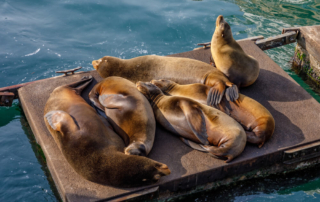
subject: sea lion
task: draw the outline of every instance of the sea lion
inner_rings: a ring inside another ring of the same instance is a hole
[[[170,57],[151,55],[147,55],[125,60],[110,56],[106,56],[98,60],[92,61],[93,67],[97,70],[101,77],[105,78],[109,76],[118,76],[129,79],[134,82],[141,81],[149,81],[152,79],[170,79],[180,84],[201,83],[210,86],[214,89],[214,99],[216,103],[220,102],[224,93],[226,88],[231,89],[227,92],[230,92],[229,98],[233,101],[238,99],[237,86],[230,82],[224,74],[215,68],[208,64],[194,59],[174,57]]]
[[[265,142],[272,136],[275,128],[275,122],[273,117],[269,111],[263,106],[258,102],[251,98],[242,94],[239,94],[239,99],[234,102],[227,101],[227,100],[224,96],[222,100],[218,105],[212,104],[210,95],[212,92],[208,86],[202,84],[198,84],[180,85],[172,81],[168,80],[152,80],[151,83],[155,85],[161,89],[165,93],[171,95],[187,97],[195,100],[199,102],[216,108],[224,112],[229,115],[241,124],[244,128],[247,135],[247,141],[251,143],[256,144],[261,148]]]
[[[111,123],[116,133],[122,136],[127,146],[124,152],[129,155],[140,155],[144,156],[148,155],[152,148],[155,136],[156,124],[151,106],[146,98],[137,89],[134,83],[124,78],[113,76],[111,76],[96,84],[90,92],[89,97],[92,103],[99,109],[105,112]]]
[[[170,174],[170,170],[166,165],[144,157],[131,155],[125,155],[123,152],[125,146],[123,140],[113,131],[111,125],[103,117],[99,116],[96,112],[80,95],[81,91],[91,82],[92,78],[88,78],[81,81],[68,85],[57,87],[51,94],[45,106],[44,113],[44,117],[45,123],[60,150],[73,169],[84,178],[93,182],[108,185],[120,187],[126,187],[149,184],[154,180],[158,180],[162,176]]]
[[[136,85],[139,91],[145,95],[151,104],[153,108],[156,120],[165,128],[169,131],[181,137],[182,141],[192,148],[209,153],[213,156],[219,158],[226,158],[226,162],[230,162],[234,158],[238,156],[244,150],[246,143],[246,134],[240,124],[224,113],[216,109],[197,102],[189,98],[177,96],[167,96],[156,86],[148,82],[137,82]]]
[[[224,19],[222,15],[217,16],[215,32],[212,37],[211,44],[211,52],[216,68],[225,74],[231,82],[235,84],[239,87],[245,87],[250,85],[254,83],[258,77],[260,69],[258,61],[251,56],[247,55],[240,46],[234,39],[232,35],[231,29],[228,23]]]

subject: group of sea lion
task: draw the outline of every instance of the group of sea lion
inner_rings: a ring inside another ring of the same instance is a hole
[[[229,162],[243,152],[247,141],[261,147],[272,136],[275,126],[274,119],[268,110],[255,100],[239,93],[238,88],[248,86],[254,83],[259,74],[259,63],[252,57],[247,55],[233,38],[229,24],[223,20],[223,16],[218,16],[216,23],[216,28],[212,38],[211,47],[212,57],[216,67],[200,61],[186,58],[179,58],[150,55],[142,56],[126,60],[108,56],[92,62],[93,66],[104,80],[95,85],[89,94],[90,100],[96,109],[90,106],[80,95],[81,91],[92,81],[92,77],[84,78],[78,82],[56,88],[51,94],[45,106],[44,117],[46,125],[62,153],[75,171],[86,179],[97,183],[123,187],[137,186],[147,184],[158,180],[171,172],[167,165],[153,160],[147,157],[153,146],[155,138],[156,122],[172,133],[180,137],[183,142],[194,149],[208,153],[214,157],[224,159]]]

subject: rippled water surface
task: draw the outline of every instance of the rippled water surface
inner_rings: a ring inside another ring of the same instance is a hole
[[[214,29],[216,17],[222,13],[231,26],[235,40],[253,36],[262,35],[266,37],[280,34],[283,27],[302,26],[320,24],[320,2],[307,0],[257,1],[252,0],[218,1],[198,1],[186,0],[182,1],[122,0],[113,1],[81,0],[76,1],[66,0],[51,1],[47,0],[0,0],[0,87],[56,76],[55,71],[81,66],[86,70],[92,70],[91,61],[105,55],[109,55],[123,58],[129,58],[147,54],[165,55],[192,50],[197,43],[210,41]],[[44,161],[20,107],[17,100],[12,107],[0,108],[0,201],[53,201],[57,200],[50,176],[47,175]],[[320,174],[313,170],[312,176],[306,175],[302,177],[291,176],[278,180],[274,178],[268,178],[251,185],[246,183],[234,189],[236,194],[231,190],[198,195],[194,200],[199,201],[209,201],[216,197],[217,200],[254,201],[318,201],[320,197]],[[320,102],[320,97],[299,77],[290,68],[289,61],[294,51],[294,45],[287,46],[267,51],[268,55],[284,69],[302,86]]]

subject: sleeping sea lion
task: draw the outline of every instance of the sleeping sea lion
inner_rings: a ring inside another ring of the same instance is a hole
[[[170,174],[170,171],[166,165],[144,157],[131,155],[125,155],[123,152],[125,146],[123,140],[113,131],[111,126],[105,119],[98,115],[94,109],[80,96],[81,91],[91,82],[92,78],[88,78],[81,81],[68,85],[57,87],[51,94],[45,106],[44,113],[44,117],[45,123],[60,150],[73,169],[84,178],[93,182],[114,186],[123,187],[127,187],[147,184],[159,179],[162,176]]]
[[[199,102],[216,108],[224,112],[229,115],[241,124],[244,128],[247,135],[247,141],[251,143],[259,145],[259,148],[272,136],[275,128],[275,122],[273,117],[269,111],[263,106],[258,102],[242,94],[239,94],[239,99],[234,102],[229,102],[224,96],[221,102],[217,105],[212,104],[210,95],[212,92],[208,86],[202,84],[198,84],[180,85],[172,81],[168,80],[152,80],[151,83],[155,85],[161,89],[165,93],[170,95],[187,97],[195,100]]]
[[[149,81],[152,79],[170,79],[180,84],[201,83],[212,87],[215,93],[214,99],[216,103],[220,102],[224,93],[226,88],[231,89],[227,92],[230,92],[229,98],[233,101],[238,99],[237,86],[230,82],[224,74],[215,68],[208,64],[194,59],[174,57],[170,57],[151,55],[147,55],[125,60],[110,56],[106,56],[98,60],[94,60],[92,63],[94,68],[97,70],[101,77],[105,78],[109,76],[119,76],[130,80],[134,82],[141,81]]]
[[[151,104],[153,108],[156,120],[165,128],[169,131],[181,137],[182,141],[192,148],[209,153],[213,156],[219,158],[227,158],[226,162],[230,162],[234,158],[240,154],[244,150],[246,143],[246,135],[241,125],[232,118],[220,111],[211,107],[199,103],[189,98],[177,96],[167,96],[156,86],[147,82],[138,82],[136,85],[139,91],[145,95]]]
[[[216,26],[215,31],[212,37],[211,46],[211,53],[216,67],[228,77],[228,79],[239,87],[245,87],[250,85],[254,83],[258,77],[260,69],[258,61],[251,56],[247,55],[240,46],[234,39],[232,35],[231,29],[228,23],[224,19],[222,15],[219,15],[216,21]]]
[[[137,89],[134,83],[121,77],[112,76],[107,78],[95,85],[89,94],[89,97],[92,103],[99,109],[105,112],[111,123],[116,133],[122,136],[125,141],[125,145],[129,145],[125,148],[125,154],[138,155],[147,156],[151,150],[154,142],[156,125],[152,109],[147,99]]]

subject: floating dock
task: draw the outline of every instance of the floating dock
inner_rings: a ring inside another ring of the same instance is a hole
[[[43,117],[44,106],[54,88],[77,81],[84,76],[91,75],[96,79],[81,95],[88,101],[88,93],[96,83],[102,80],[96,71],[77,73],[73,75],[47,79],[26,85],[18,90],[20,102],[37,141],[41,147],[46,157],[47,164],[61,197],[65,201],[92,201],[99,200],[106,201],[110,200],[145,199],[157,198],[163,199],[208,189],[216,186],[218,182],[227,181],[232,182],[256,175],[264,171],[269,174],[305,167],[310,163],[319,163],[320,149],[319,121],[320,115],[320,104],[300,86],[259,48],[254,41],[242,39],[239,43],[246,53],[256,58],[259,62],[261,70],[258,80],[250,87],[240,89],[241,93],[255,99],[268,109],[274,117],[276,125],[274,135],[260,150],[257,146],[248,144],[241,155],[229,163],[211,157],[207,154],[189,148],[176,137],[157,124],[156,136],[153,149],[149,155],[151,159],[167,164],[171,171],[171,175],[163,177],[159,182],[150,186],[126,189],[100,185],[86,180],[76,173],[68,163],[58,148],[45,125]],[[172,55],[169,57],[184,57],[196,59],[209,63],[211,54],[209,48],[202,48],[192,51]]]

